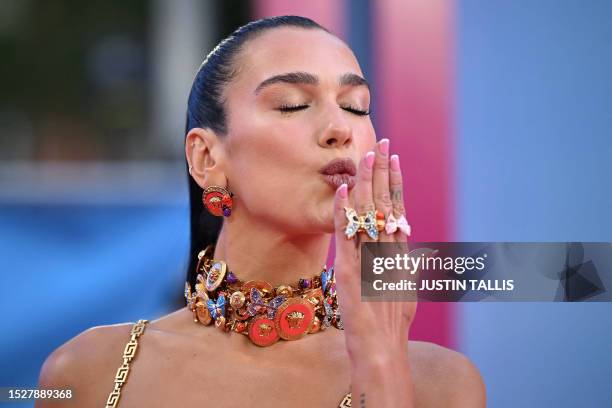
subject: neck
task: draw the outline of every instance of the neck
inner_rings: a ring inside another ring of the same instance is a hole
[[[309,278],[319,273],[326,262],[331,238],[331,234],[326,233],[297,235],[290,235],[263,223],[254,222],[254,217],[237,217],[232,219],[233,215],[225,220],[215,248],[214,259],[222,260],[227,263],[228,267],[241,281],[256,280],[264,280],[275,286],[283,284],[290,285],[295,285],[299,278]]]

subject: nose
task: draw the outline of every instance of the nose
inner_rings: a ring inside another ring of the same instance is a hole
[[[352,142],[353,136],[352,132],[352,128],[345,123],[343,124],[329,123],[319,138],[319,142],[320,146],[325,147],[348,147]]]

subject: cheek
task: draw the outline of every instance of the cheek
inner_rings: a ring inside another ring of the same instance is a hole
[[[247,176],[256,178],[267,177],[272,181],[279,176],[289,177],[295,170],[303,167],[305,163],[300,152],[307,148],[303,139],[294,133],[290,136],[282,127],[259,129],[255,128],[236,136],[231,144],[228,156],[231,171],[240,176]]]
[[[303,123],[289,119],[281,119],[276,115],[268,113],[264,114],[256,111],[242,115],[241,123],[234,123],[231,127],[230,156],[251,161],[251,158],[272,159],[269,164],[273,166],[277,162],[283,163],[299,157],[299,151],[307,147],[309,140],[310,129]]]
[[[236,194],[240,193],[249,208],[264,210],[269,206],[277,207],[279,202],[293,202],[297,197],[292,196],[292,192],[303,187],[308,172],[315,172],[312,157],[309,162],[307,152],[312,150],[312,143],[308,144],[307,133],[296,126],[280,123],[277,119],[273,125],[267,124],[258,124],[256,120],[248,127],[236,128],[228,137],[228,176]]]
[[[365,135],[360,138],[356,138],[355,141],[360,158],[364,157],[367,152],[373,150],[377,141],[376,133],[370,120],[362,127],[364,128],[360,129],[358,134]]]

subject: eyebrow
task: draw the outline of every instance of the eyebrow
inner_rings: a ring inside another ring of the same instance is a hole
[[[295,84],[318,85],[319,81],[318,77],[312,74],[305,72],[291,72],[273,76],[260,83],[255,90],[255,94],[257,94],[264,88],[273,84],[282,83]],[[370,91],[370,85],[366,79],[353,73],[346,73],[340,76],[339,81],[339,86],[365,86]]]

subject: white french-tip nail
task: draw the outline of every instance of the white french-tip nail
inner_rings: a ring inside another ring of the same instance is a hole
[[[375,157],[375,153],[371,151],[366,154],[365,161],[366,166],[368,169],[372,169]]]

